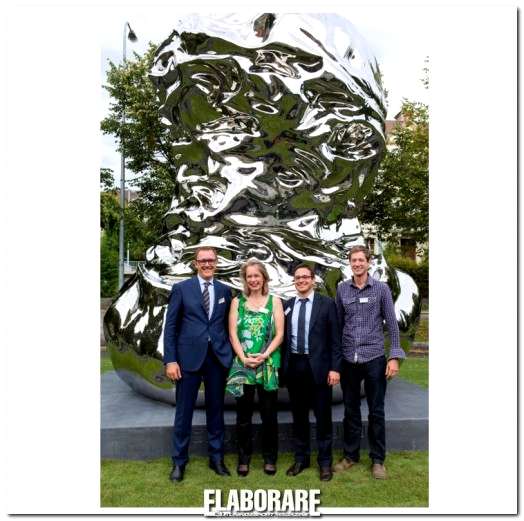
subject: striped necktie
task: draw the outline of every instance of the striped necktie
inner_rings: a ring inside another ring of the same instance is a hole
[[[204,282],[203,298],[203,302],[204,308],[206,312],[207,317],[209,318],[210,300],[209,288],[210,282]]]

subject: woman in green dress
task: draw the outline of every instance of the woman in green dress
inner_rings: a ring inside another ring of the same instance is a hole
[[[278,449],[278,423],[277,419],[278,371],[280,364],[280,347],[284,332],[284,317],[282,304],[279,298],[269,294],[268,282],[269,276],[263,263],[254,258],[247,261],[242,267],[240,272],[244,287],[243,293],[232,301],[229,317],[230,340],[236,354],[227,380],[226,391],[236,397],[238,456],[237,473],[241,476],[247,476],[252,452],[252,418],[254,407],[255,389],[258,394],[258,400],[262,423],[262,451],[264,462],[264,473],[271,475],[275,474]]]

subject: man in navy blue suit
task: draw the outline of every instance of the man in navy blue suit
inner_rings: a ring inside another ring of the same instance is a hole
[[[336,306],[333,300],[314,291],[315,281],[315,272],[309,265],[303,264],[296,267],[294,273],[294,281],[298,296],[287,301],[284,306],[286,321],[284,346],[282,360],[282,372],[288,388],[293,420],[293,426],[295,461],[287,471],[287,476],[295,476],[310,466],[310,434],[309,411],[312,406],[316,419],[316,436],[318,448],[318,461],[321,481],[332,480],[332,417],[331,413],[332,387],[339,383],[342,357],[339,325]]]
[[[196,251],[194,264],[198,275],[173,285],[166,316],[164,330],[164,363],[167,377],[176,382],[176,408],[173,437],[173,467],[170,474],[171,481],[182,481],[188,458],[193,412],[201,382],[204,381],[209,463],[210,468],[222,476],[231,475],[223,461],[224,447],[224,403],[225,381],[232,362],[232,347],[229,340],[228,329],[228,315],[232,296],[229,288],[213,278],[216,269],[217,259],[216,251],[210,247],[200,247]]]

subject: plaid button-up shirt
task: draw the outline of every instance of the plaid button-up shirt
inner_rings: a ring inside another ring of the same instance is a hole
[[[390,289],[385,282],[378,281],[369,275],[364,287],[360,289],[350,280],[340,283],[337,289],[336,301],[339,318],[342,329],[342,346],[344,359],[352,363],[365,363],[385,354],[383,322],[386,322],[391,342],[389,358],[405,358],[405,354],[400,345],[399,330]]]

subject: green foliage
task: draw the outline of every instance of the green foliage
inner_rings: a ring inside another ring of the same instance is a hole
[[[285,470],[293,463],[293,455],[289,453],[279,453],[277,475],[269,477],[263,473],[261,455],[253,455],[250,474],[246,477],[238,477],[234,472],[237,456],[230,454],[225,455],[225,462],[233,472],[231,477],[219,478],[208,468],[208,457],[191,455],[182,483],[172,484],[168,478],[172,461],[168,458],[144,461],[106,460],[101,461],[101,507],[203,507],[203,489],[208,488],[221,488],[226,502],[230,489],[277,489],[282,491],[286,489],[320,489],[321,507],[427,507],[429,490],[428,474],[428,451],[389,452],[386,464],[389,476],[389,480],[381,481],[373,479],[370,472],[370,460],[363,450],[360,463],[348,471],[335,475],[330,482],[320,482],[317,468],[314,464],[296,477],[286,477]],[[316,454],[311,454],[312,463],[316,461]],[[334,453],[335,458],[340,457],[340,453]]]
[[[126,162],[126,178],[140,191],[140,197],[131,203],[126,213],[126,244],[129,240],[134,259],[140,258],[136,254],[144,255],[145,246],[156,243],[160,235],[164,232],[163,219],[164,213],[169,206],[174,192],[175,172],[174,168],[175,160],[171,153],[171,140],[168,127],[162,124],[159,117],[160,107],[154,87],[148,76],[148,72],[151,67],[156,46],[150,43],[148,50],[142,57],[135,53],[134,58],[119,65],[110,62],[105,87],[112,99],[108,116],[101,123],[102,133],[114,136],[119,144],[118,151],[124,151]]]
[[[100,192],[100,228],[108,233],[118,233],[120,216],[120,208],[117,194],[114,192]]]
[[[394,241],[401,237],[411,238],[420,243],[427,243],[429,230],[429,118],[427,104],[403,100],[402,113],[405,123],[397,125],[392,132],[392,145],[385,156],[375,180],[374,189],[365,197],[360,215],[361,222],[374,225],[380,238],[387,241]]]
[[[111,97],[110,111],[101,123],[101,132],[114,136],[119,144],[118,151],[125,153],[127,186],[134,186],[140,193],[139,198],[127,204],[124,212],[125,234],[125,249],[132,260],[143,260],[147,247],[156,243],[163,232],[163,216],[171,201],[174,190],[172,165],[174,160],[170,156],[170,144],[168,128],[160,123],[159,106],[154,87],[148,76],[156,46],[151,43],[148,50],[142,57],[135,53],[133,58],[118,66],[110,61],[105,86]],[[120,216],[120,205],[118,193],[114,185],[113,174],[110,169],[101,169],[100,219],[103,232],[101,239],[101,296],[113,296],[118,289],[118,240]]]
[[[113,173],[112,169],[106,168],[100,168],[100,187],[102,191],[110,191],[114,190],[114,180]]]
[[[425,315],[421,315],[418,327],[414,338],[415,342],[422,342],[427,343],[429,340],[429,318]]]
[[[421,298],[429,298],[429,260],[426,259],[419,263],[411,259],[397,255],[386,255],[387,264],[391,266],[407,273],[415,280],[419,289]]]
[[[101,258],[100,275],[101,279],[100,283],[101,293],[101,297],[111,297],[116,294],[118,287],[118,234],[103,231],[101,237],[101,247],[100,252]]]
[[[100,285],[101,297],[112,297],[116,292],[118,288],[118,236],[119,230],[120,210],[118,198],[116,190],[113,185],[113,174],[111,169],[103,168],[100,171],[100,184],[101,188],[100,197],[100,226],[101,230],[100,265]]]

